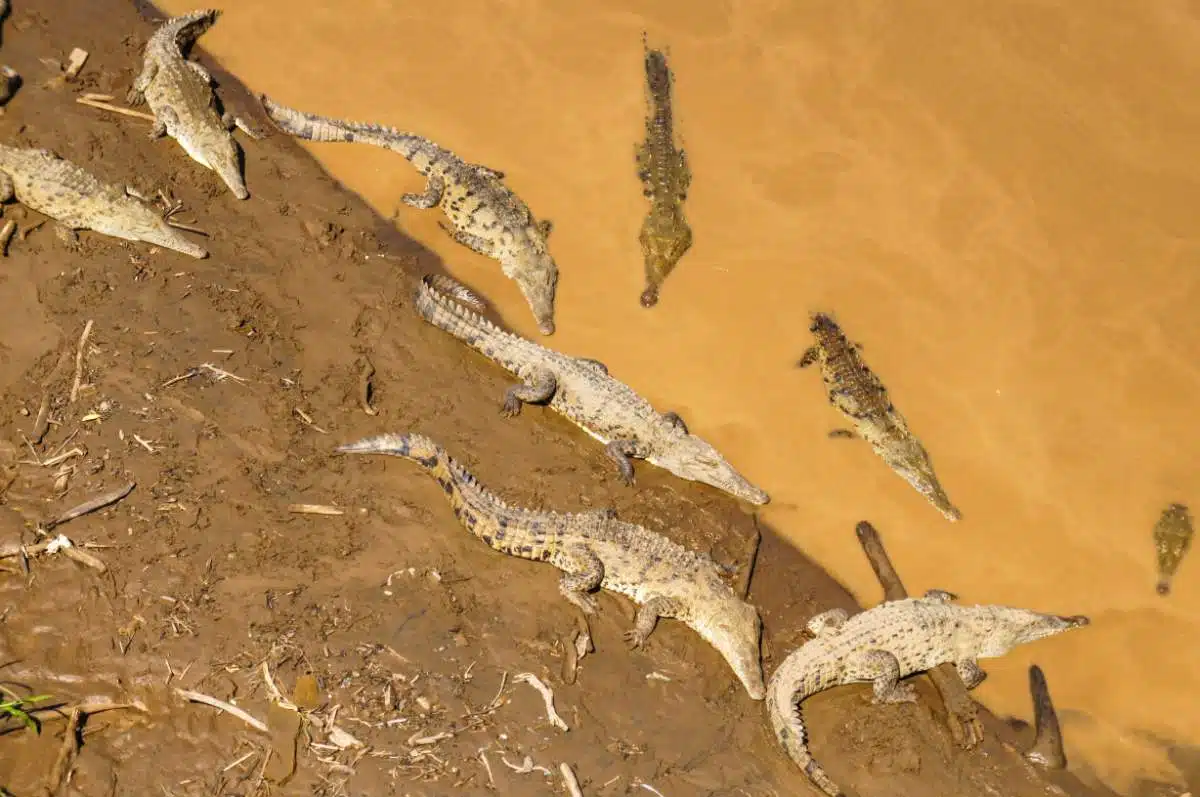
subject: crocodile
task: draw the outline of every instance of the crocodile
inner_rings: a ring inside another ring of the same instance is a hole
[[[874,704],[914,702],[917,696],[912,685],[899,683],[899,679],[952,662],[968,689],[976,688],[986,677],[977,659],[1002,656],[1017,646],[1090,624],[1087,617],[1043,614],[1024,609],[995,605],[955,605],[955,596],[943,590],[931,590],[921,597],[886,602],[851,617],[844,609],[832,609],[813,616],[806,625],[813,638],[794,651],[781,663],[768,682],[766,702],[770,725],[779,743],[815,786],[831,797],[845,794],[810,755],[798,704],[806,698],[842,684],[872,682]]]
[[[241,172],[238,146],[232,135],[233,128],[237,127],[254,139],[262,137],[231,112],[218,113],[211,74],[200,64],[186,59],[182,51],[215,23],[221,12],[209,9],[196,11],[169,19],[154,32],[145,45],[143,67],[128,93],[126,102],[135,107],[145,102],[156,119],[148,136],[152,141],[168,135],[174,138],[193,160],[216,173],[237,199],[247,199],[249,195]]]
[[[672,74],[663,51],[650,48],[643,33],[645,74],[647,81],[649,113],[645,121],[645,140],[636,150],[636,161],[645,197],[650,200],[650,209],[641,227],[639,239],[643,253],[646,285],[640,298],[641,306],[649,308],[657,304],[661,285],[692,244],[692,231],[685,217],[683,206],[692,179],[685,150],[675,148],[673,141]]]
[[[854,430],[838,429],[830,432],[830,437],[841,438],[858,436],[865,440],[885,463],[921,494],[951,522],[961,520],[961,512],[951,502],[935,474],[930,456],[918,438],[912,434],[905,419],[893,405],[883,384],[860,357],[861,345],[849,341],[837,323],[825,313],[813,313],[810,329],[817,342],[805,352],[797,364],[802,369],[818,363],[829,400],[854,426]]]
[[[459,155],[421,136],[380,125],[329,118],[288,108],[261,94],[260,101],[271,120],[286,133],[305,140],[327,142],[358,142],[388,149],[406,158],[427,180],[426,191],[401,195],[401,203],[420,210],[439,206],[451,224],[438,224],[456,243],[499,262],[504,274],[515,282],[525,298],[543,336],[555,333],[554,309],[558,277],[558,266],[546,247],[552,224],[547,220],[536,220],[525,202],[503,183],[503,172],[463,160]]]
[[[207,257],[208,251],[185,238],[168,224],[160,212],[128,188],[107,183],[50,150],[0,145],[0,203],[15,198],[22,204],[57,221],[60,236],[70,244],[75,230],[87,229],[126,240],[146,242],[199,258]]]
[[[565,355],[501,329],[469,307],[482,307],[482,302],[469,289],[445,275],[426,275],[419,283],[415,302],[418,313],[428,322],[459,339],[523,380],[507,390],[501,411],[508,418],[518,414],[523,403],[545,403],[604,445],[626,485],[634,485],[632,458],[644,459],[683,479],[705,483],[752,504],[765,505],[770,497],[737,472],[712,445],[691,433],[677,413],[660,413],[633,389],[609,375],[607,367],[596,360]]]
[[[1172,503],[1164,510],[1153,530],[1153,537],[1157,556],[1158,576],[1156,587],[1156,593],[1164,597],[1170,593],[1173,578],[1182,560],[1190,547],[1194,533],[1194,527],[1188,508],[1184,504]]]
[[[420,434],[384,434],[337,447],[338,453],[383,454],[406,458],[426,468],[448,497],[455,516],[467,530],[497,551],[532,561],[549,562],[564,573],[559,582],[559,593],[587,616],[596,613],[596,602],[591,593],[601,588],[627,596],[638,605],[633,627],[623,635],[633,648],[640,647],[652,633],[659,618],[672,618],[687,624],[724,657],[752,699],[761,701],[765,694],[760,655],[761,619],[755,607],[739,598],[721,578],[721,568],[711,558],[688,549],[655,532],[617,518],[615,510],[608,508],[572,513],[513,508],[483,486],[441,446]]]

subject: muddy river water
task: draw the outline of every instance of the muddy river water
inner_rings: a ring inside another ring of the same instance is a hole
[[[978,693],[997,712],[1030,717],[1027,665],[1041,664],[1062,712],[1069,756],[1124,790],[1138,774],[1177,779],[1161,744],[1200,744],[1200,561],[1184,561],[1169,598],[1156,596],[1151,527],[1167,502],[1200,503],[1199,455],[1200,253],[1196,212],[1200,205],[1200,6],[1181,0],[1075,3],[1064,0],[854,2],[671,0],[578,4],[541,0],[438,3],[237,0],[202,43],[254,89],[304,110],[391,125],[427,135],[471,160],[502,170],[537,215],[554,221],[551,249],[561,267],[555,348],[597,358],[663,409],[675,409],[773,497],[761,516],[870,603],[880,592],[851,530],[864,517],[879,527],[912,591],[943,587],[972,602],[999,602],[1093,618],[1093,626],[984,663],[991,676]],[[841,420],[826,403],[818,375],[793,367],[809,340],[806,315],[817,308],[836,313],[927,447],[964,520],[949,524],[858,442],[825,437]],[[696,240],[651,311],[638,305],[643,280],[636,233],[645,209],[632,158],[644,115],[641,30],[668,46],[676,76],[677,119],[695,176],[687,207]],[[387,215],[424,182],[400,156],[363,146],[324,143],[310,148],[332,173]],[[537,336],[528,308],[495,264],[451,242],[437,226],[441,213],[403,209],[399,223],[493,302],[514,329]],[[166,0],[170,12],[192,10],[189,2]]]

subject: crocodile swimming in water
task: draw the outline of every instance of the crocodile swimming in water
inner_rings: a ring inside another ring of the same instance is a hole
[[[1174,576],[1191,545],[1194,534],[1194,526],[1187,506],[1175,502],[1164,509],[1152,532],[1157,558],[1158,569],[1157,594],[1164,596],[1169,595]]]
[[[817,341],[796,364],[802,369],[818,363],[829,400],[854,425],[854,430],[833,430],[830,437],[860,437],[870,444],[875,452],[887,465],[920,493],[951,522],[961,519],[961,513],[951,502],[936,476],[928,453],[892,403],[882,383],[859,357],[860,346],[849,341],[834,320],[826,314],[814,313],[810,329]]]
[[[560,353],[503,330],[467,306],[483,304],[466,287],[443,275],[427,275],[419,282],[415,309],[425,320],[458,338],[523,380],[507,391],[502,411],[507,417],[518,414],[523,403],[545,403],[605,445],[607,455],[616,463],[626,484],[634,484],[634,471],[631,458],[644,459],[684,479],[705,483],[758,506],[769,502],[769,496],[736,471],[712,445],[689,432],[683,420],[676,413],[661,413],[629,386],[612,377],[603,363]]]
[[[649,112],[645,121],[645,139],[636,152],[638,175],[643,184],[643,195],[650,200],[650,208],[641,227],[639,238],[644,259],[645,287],[640,299],[642,306],[649,308],[657,304],[661,285],[692,244],[692,231],[685,217],[683,206],[692,179],[685,150],[675,148],[672,100],[673,76],[663,51],[650,48],[643,33],[645,71],[647,83]]]
[[[638,604],[634,627],[624,635],[634,648],[643,644],[653,631],[659,618],[673,618],[685,623],[722,654],[753,700],[761,700],[765,696],[760,654],[761,621],[756,608],[742,600],[720,577],[720,567],[708,556],[689,550],[660,534],[618,519],[614,510],[604,509],[572,513],[522,509],[510,506],[484,487],[437,443],[419,434],[379,435],[338,447],[338,453],[391,455],[405,458],[424,467],[447,494],[457,520],[470,532],[497,551],[533,561],[548,562],[563,572],[559,585],[560,593],[587,616],[596,613],[596,602],[590,593],[603,588],[626,596]]]
[[[1064,617],[998,605],[961,606],[951,603],[955,596],[941,590],[931,590],[923,597],[889,601],[851,617],[842,608],[825,611],[808,620],[808,629],[815,637],[790,654],[773,673],[767,687],[767,710],[771,727],[779,743],[815,786],[831,797],[841,797],[843,793],[810,754],[798,705],[806,698],[839,685],[860,682],[873,682],[874,703],[899,703],[916,701],[913,685],[898,683],[902,678],[952,662],[969,690],[979,685],[985,678],[977,659],[1003,656],[1015,647],[1090,624],[1087,616]]]
[[[559,268],[548,251],[547,241],[552,225],[548,220],[536,220],[527,205],[503,183],[503,172],[465,161],[453,152],[421,136],[378,125],[336,119],[287,108],[264,96],[259,97],[268,115],[280,129],[293,136],[310,141],[358,142],[389,149],[407,159],[428,181],[424,194],[404,194],[400,201],[411,207],[426,210],[440,205],[451,226],[440,225],[457,243],[499,262],[504,274],[515,282],[529,304],[541,333],[548,336],[555,331],[554,310]]]

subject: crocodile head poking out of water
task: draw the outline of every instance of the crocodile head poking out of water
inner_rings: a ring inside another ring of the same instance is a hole
[[[894,438],[875,446],[877,452],[889,467],[920,493],[951,522],[961,520],[961,512],[952,503],[936,477],[930,457],[920,442],[915,437],[907,436],[899,439]]]
[[[699,602],[704,611],[696,619],[696,627],[701,636],[715,648],[727,661],[753,700],[763,700],[766,692],[761,661],[760,648],[762,627],[760,616],[754,607],[730,594],[725,600]]]
[[[752,484],[732,467],[712,445],[691,434],[683,433],[655,441],[653,452],[645,458],[654,465],[664,468],[680,478],[707,484],[755,505],[766,505],[770,500],[766,492]]]

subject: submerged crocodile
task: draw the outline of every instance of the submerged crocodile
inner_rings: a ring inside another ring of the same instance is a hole
[[[1153,537],[1157,556],[1158,576],[1156,592],[1164,597],[1170,593],[1173,578],[1190,546],[1194,535],[1194,527],[1188,508],[1182,504],[1175,503],[1168,506],[1163,512],[1153,531]]]
[[[183,50],[213,25],[221,12],[215,10],[200,10],[169,19],[152,34],[145,47],[143,68],[126,97],[130,105],[138,106],[145,100],[156,120],[148,136],[153,140],[168,135],[176,140],[193,160],[216,173],[238,199],[247,199],[249,195],[241,172],[238,148],[231,132],[236,125],[253,139],[260,136],[230,112],[218,114],[210,73],[201,65],[184,57]]]
[[[658,303],[661,285],[692,244],[692,231],[686,220],[683,208],[691,178],[685,150],[676,148],[673,141],[672,74],[663,51],[649,48],[644,34],[644,63],[647,82],[649,111],[645,124],[645,140],[637,149],[636,160],[644,196],[650,200],[650,208],[641,228],[639,237],[644,259],[646,285],[640,299],[642,306],[649,308]]]
[[[815,637],[788,656],[771,677],[767,689],[767,709],[772,730],[785,751],[819,789],[832,797],[841,797],[843,792],[814,760],[808,749],[798,703],[824,690],[848,683],[873,682],[874,703],[915,702],[915,691],[911,685],[898,683],[899,679],[952,662],[969,690],[979,685],[986,676],[976,660],[1002,656],[1015,647],[1089,624],[1088,618],[1081,616],[1064,617],[997,605],[960,606],[951,603],[955,596],[940,590],[931,590],[923,597],[887,602],[851,617],[842,608],[822,612],[809,620],[808,629]]]
[[[690,433],[682,419],[675,412],[661,413],[631,388],[611,376],[603,363],[559,353],[500,329],[466,305],[482,306],[481,301],[462,285],[443,275],[425,275],[416,293],[416,309],[425,320],[466,343],[523,380],[507,391],[501,412],[509,418],[519,413],[522,403],[545,403],[605,445],[608,456],[615,462],[626,485],[635,483],[631,458],[644,459],[684,479],[705,483],[758,506],[768,503],[769,496],[738,473],[711,444]]]
[[[378,146],[401,154],[428,180],[425,193],[402,195],[402,203],[421,210],[440,206],[451,225],[439,224],[457,243],[500,262],[503,273],[517,284],[531,309],[541,333],[549,336],[555,331],[554,308],[559,269],[546,248],[552,224],[546,220],[536,221],[527,205],[502,182],[502,172],[477,164],[468,163],[454,153],[421,136],[378,125],[329,118],[284,107],[263,94],[260,99],[269,117],[286,133],[308,141],[357,142]]]
[[[660,617],[677,619],[692,628],[725,658],[753,700],[761,700],[765,695],[760,656],[761,621],[756,608],[740,599],[720,577],[720,567],[710,558],[683,547],[661,535],[617,518],[614,509],[599,509],[575,514],[513,508],[481,485],[437,443],[418,434],[376,436],[338,447],[338,453],[385,454],[406,458],[426,468],[448,496],[455,516],[466,529],[497,551],[529,560],[548,562],[564,572],[559,583],[560,593],[587,616],[596,613],[596,601],[589,593],[602,588],[625,595],[638,604],[634,627],[624,635],[634,648],[648,639]]]
[[[829,400],[855,426],[853,431],[841,429],[830,432],[830,437],[860,437],[870,444],[875,452],[894,471],[920,493],[951,522],[959,520],[962,514],[951,502],[936,476],[929,455],[919,440],[910,430],[906,421],[892,403],[882,383],[859,356],[860,346],[849,341],[834,320],[826,314],[815,313],[810,328],[816,340],[797,364],[802,369],[818,363]]]
[[[57,221],[60,237],[70,241],[76,230],[87,229],[126,240],[150,243],[198,258],[206,257],[208,251],[185,238],[168,224],[161,213],[148,203],[133,194],[129,188],[106,183],[73,163],[48,150],[0,145],[0,203],[15,198],[24,205]]]

